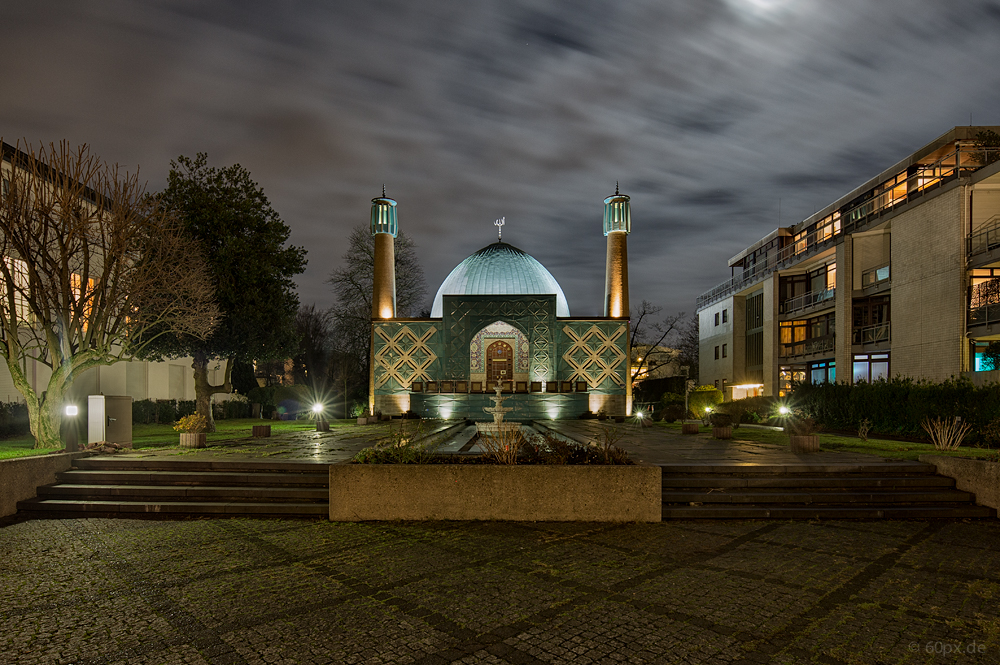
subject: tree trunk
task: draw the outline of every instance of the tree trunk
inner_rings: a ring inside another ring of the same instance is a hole
[[[208,424],[207,432],[215,432],[216,428],[212,411],[211,396],[217,393],[232,393],[231,373],[233,361],[232,357],[226,360],[225,378],[222,385],[212,385],[208,378],[208,365],[209,359],[207,355],[201,352],[196,352],[193,356],[192,366],[194,370],[194,376],[196,396],[196,410],[197,414],[204,416]]]

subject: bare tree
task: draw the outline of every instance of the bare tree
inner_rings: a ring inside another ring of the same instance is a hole
[[[0,327],[0,345],[15,386],[24,397],[37,449],[61,446],[59,430],[63,401],[75,378],[90,368],[135,358],[158,337],[173,335],[208,336],[218,323],[219,316],[203,256],[182,237],[178,222],[149,197],[136,174],[123,173],[92,155],[86,145],[73,149],[65,142],[35,148],[25,143],[12,147],[0,141],[4,152],[3,189],[0,193]],[[52,370],[45,390],[38,392],[26,373],[27,361],[39,362]]]
[[[638,308],[633,308],[631,312],[631,326],[629,342],[629,350],[633,365],[633,384],[639,382],[649,374],[652,365],[665,364],[676,360],[677,354],[675,350],[664,345],[668,341],[672,342],[679,336],[686,316],[683,312],[657,320],[658,315],[662,312],[662,308],[643,300]]]

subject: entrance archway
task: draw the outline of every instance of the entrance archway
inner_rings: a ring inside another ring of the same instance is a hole
[[[513,351],[511,346],[503,341],[496,341],[489,345],[486,351],[486,369],[487,381],[511,381],[513,378]]]

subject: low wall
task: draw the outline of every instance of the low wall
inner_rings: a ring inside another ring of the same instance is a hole
[[[1000,510],[1000,463],[973,459],[928,454],[919,456],[919,461],[934,465],[938,473],[955,479],[957,489],[975,494],[975,500],[977,504]]]
[[[539,465],[524,466],[440,464],[426,465],[391,465],[339,464],[330,466],[330,521],[404,520],[470,520],[660,522],[662,509],[662,472],[658,466],[563,466]]]
[[[17,502],[35,497],[38,486],[54,483],[56,473],[68,470],[73,460],[89,453],[78,452],[74,453],[57,453],[0,460],[0,517],[11,515],[17,511]]]

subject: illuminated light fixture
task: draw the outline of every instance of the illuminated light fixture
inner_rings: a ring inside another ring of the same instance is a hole
[[[558,419],[559,411],[559,409],[552,408],[554,409],[548,409],[548,414],[550,418],[550,419],[554,420]]]
[[[786,406],[780,406],[778,410],[779,414],[784,415],[786,415],[790,413],[790,409]]]
[[[710,413],[713,411],[712,407],[706,407],[705,410],[706,413]]]
[[[77,405],[67,405],[65,408],[65,416],[77,416],[79,412]]]
[[[762,383],[757,384],[749,384],[731,385],[730,388],[735,389],[740,389],[747,390],[751,389],[764,388]]]
[[[645,417],[645,413],[642,411],[640,410],[636,412],[636,416],[640,419],[642,419]]]
[[[323,405],[319,403],[317,403],[313,405],[312,410],[314,413],[321,413],[323,410]]]
[[[382,319],[389,319],[393,317],[392,308],[387,305],[382,307],[380,314]]]
[[[449,419],[451,414],[451,409],[449,408],[443,408],[439,411],[443,419]]]

